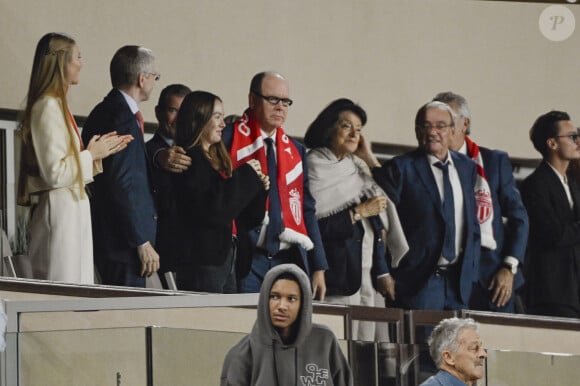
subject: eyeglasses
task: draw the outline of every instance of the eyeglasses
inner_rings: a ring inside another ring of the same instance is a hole
[[[153,73],[147,72],[144,74],[148,76],[152,75],[154,76],[154,80],[159,82],[161,75],[160,73]]]
[[[575,143],[580,136],[580,134],[576,133],[573,134],[561,135],[558,135],[553,138],[562,138],[566,137],[571,139]]]
[[[419,126],[420,129],[426,131],[430,131],[433,129],[435,129],[439,131],[444,129],[448,127],[453,127],[453,123],[449,123],[439,122],[438,123],[434,125],[428,124],[424,124],[423,126]]]
[[[281,98],[274,96],[265,96],[257,92],[253,91],[252,92],[252,93],[262,98],[272,105],[276,105],[280,103],[281,102],[284,107],[292,106],[293,102],[291,99],[287,98]]]

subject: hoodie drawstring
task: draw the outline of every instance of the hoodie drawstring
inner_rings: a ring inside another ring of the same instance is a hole
[[[273,363],[274,361],[274,370],[276,385],[274,386],[279,386],[278,371],[277,367],[276,350],[275,345],[276,347],[276,341],[274,338],[272,341]]]

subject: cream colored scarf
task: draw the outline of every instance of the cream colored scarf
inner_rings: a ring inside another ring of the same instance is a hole
[[[360,203],[363,197],[387,196],[383,189],[373,180],[369,169],[364,161],[353,155],[348,155],[339,161],[329,148],[317,148],[309,151],[307,156],[310,191],[316,201],[316,212],[317,218],[324,218],[337,213]],[[392,257],[392,266],[396,268],[409,249],[394,203],[387,197],[387,208],[379,216],[387,233],[386,242]]]

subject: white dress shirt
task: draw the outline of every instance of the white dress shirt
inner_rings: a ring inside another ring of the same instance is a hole
[[[454,260],[450,262],[442,256],[440,258],[438,262],[440,266],[457,263],[459,257],[463,248],[463,239],[465,224],[465,214],[464,201],[461,182],[456,168],[455,167],[452,159],[448,153],[445,161],[441,161],[433,155],[427,155],[430,166],[440,195],[442,202],[444,198],[443,171],[435,165],[439,162],[447,163],[449,166],[449,178],[453,193],[453,197],[455,216],[455,247],[456,255]]]

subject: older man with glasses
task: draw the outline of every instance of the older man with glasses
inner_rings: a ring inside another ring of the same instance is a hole
[[[450,149],[466,155],[479,167],[475,192],[477,215],[481,231],[481,261],[479,267],[479,279],[474,287],[470,303],[470,309],[500,312],[515,312],[515,291],[522,286],[524,281],[522,270],[528,237],[528,216],[515,182],[511,164],[507,153],[478,146],[469,136],[471,129],[471,113],[465,97],[451,92],[443,92],[436,95],[434,99],[448,104],[454,112],[455,133],[450,142]]]
[[[566,112],[552,111],[538,117],[530,131],[530,138],[536,150],[542,154],[543,160],[533,173],[524,180],[521,186],[522,198],[529,214],[530,228],[526,266],[528,313],[553,316],[580,318],[580,186],[577,175],[569,173],[570,162],[580,159],[580,143],[577,129]]]
[[[95,135],[102,135],[109,132],[133,136],[135,140],[130,143],[124,151],[108,158],[103,161],[104,172],[95,178],[91,188],[91,213],[93,221],[93,238],[95,263],[100,274],[103,284],[141,287],[145,287],[145,277],[151,275],[159,269],[159,256],[153,246],[156,238],[157,216],[149,176],[146,149],[144,141],[144,123],[139,104],[149,99],[156,82],[160,79],[160,73],[156,70],[155,59],[151,50],[137,46],[124,46],[117,51],[111,60],[110,73],[113,88],[105,98],[91,112],[83,128],[82,137],[85,144]]]
[[[416,150],[394,158],[382,167],[373,168],[373,176],[384,188],[396,206],[410,249],[400,260],[392,262],[391,274],[395,282],[395,298],[391,305],[406,309],[457,310],[467,308],[473,284],[477,279],[477,269],[480,253],[480,231],[476,216],[474,190],[476,174],[475,164],[465,156],[449,150],[450,139],[454,130],[453,112],[447,104],[440,102],[431,102],[419,108],[415,120],[415,131],[419,146]]]
[[[225,127],[223,133],[223,141],[230,150],[233,166],[237,167],[253,159],[260,161],[262,170],[270,176],[270,190],[267,197],[254,203],[255,210],[247,210],[237,219],[239,243],[237,266],[240,292],[258,292],[265,275],[271,267],[285,263],[294,263],[310,274],[314,296],[318,299],[324,299],[326,289],[324,271],[328,268],[315,213],[315,204],[308,187],[308,173],[306,168],[304,147],[286,134],[283,128],[289,109],[293,102],[289,97],[289,82],[277,72],[260,72],[253,77],[248,98],[249,106],[240,119]],[[267,214],[258,228],[251,228],[244,226],[253,222],[244,221],[256,213],[262,212],[265,204]]]

